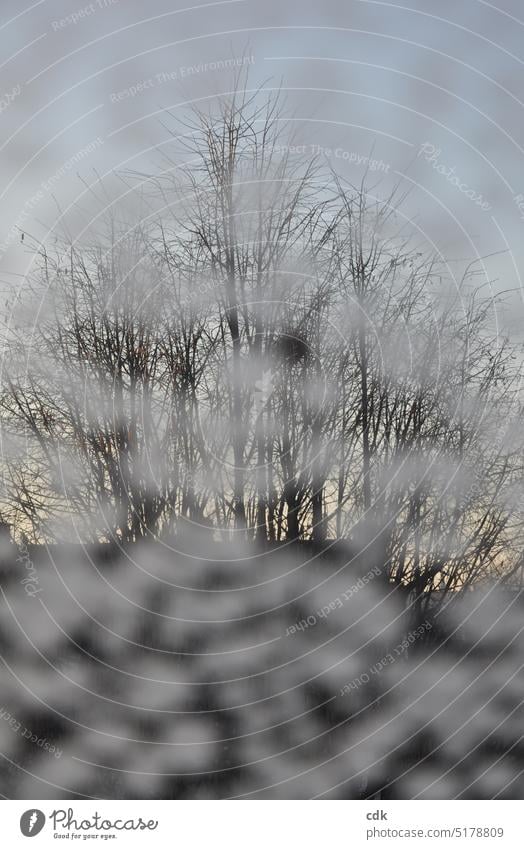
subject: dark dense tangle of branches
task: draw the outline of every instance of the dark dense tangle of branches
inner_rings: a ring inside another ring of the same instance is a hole
[[[267,542],[380,535],[391,579],[422,589],[453,590],[494,575],[507,580],[521,568],[522,523],[517,505],[521,473],[519,370],[511,345],[491,331],[492,301],[480,298],[472,274],[453,286],[433,258],[411,245],[395,193],[380,201],[374,187],[351,187],[316,163],[289,154],[278,101],[239,91],[210,113],[196,112],[185,129],[186,166],[167,169],[147,182],[146,201],[163,209],[129,227],[113,216],[97,244],[65,245],[54,257],[42,247],[29,298],[13,307],[3,371],[4,518],[32,540],[61,538],[72,521],[80,540],[125,541],[178,532],[187,525],[227,538],[238,537]]]

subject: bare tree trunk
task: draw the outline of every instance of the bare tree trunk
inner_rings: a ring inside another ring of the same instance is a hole
[[[298,517],[299,504],[297,496],[297,488],[295,480],[287,481],[284,488],[284,496],[287,508],[287,534],[286,539],[295,541],[299,539],[300,535],[300,531]]]
[[[246,529],[245,491],[244,438],[244,429],[242,412],[241,369],[241,344],[239,328],[238,309],[236,299],[234,278],[230,278],[228,285],[229,293],[228,323],[231,335],[233,347],[233,411],[232,434],[234,469],[234,483],[233,500],[235,529]]]
[[[363,501],[364,511],[367,512],[371,507],[371,488],[370,471],[371,461],[369,431],[369,408],[368,385],[368,359],[366,337],[366,333],[364,325],[364,312],[362,309],[359,319],[359,343],[361,408],[362,434],[362,462],[363,484]]]

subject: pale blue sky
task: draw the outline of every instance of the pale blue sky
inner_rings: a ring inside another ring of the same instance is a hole
[[[521,210],[515,197],[524,192],[524,8],[515,0],[501,0],[498,6],[481,0],[406,0],[406,4],[363,0],[299,3],[295,0],[194,3],[189,0],[118,0],[21,2],[8,0],[0,11],[0,38],[3,42],[0,111],[2,155],[0,265],[4,287],[20,279],[31,259],[12,227],[22,226],[42,239],[55,222],[59,209],[66,209],[84,191],[83,181],[119,168],[152,169],[154,147],[167,138],[158,118],[165,107],[181,116],[184,102],[228,91],[232,74],[215,64],[244,52],[252,56],[252,84],[284,85],[298,143],[329,148],[335,165],[350,181],[361,181],[366,155],[382,161],[383,193],[402,175],[412,188],[405,214],[415,217],[422,238],[450,260],[498,254],[484,264],[486,277],[497,278],[497,289],[519,289],[523,255],[524,199]],[[517,332],[522,312],[515,298],[508,318]],[[120,93],[140,83],[144,87],[133,96]],[[76,155],[96,139],[92,151],[81,158]],[[164,72],[177,79],[158,81]]]

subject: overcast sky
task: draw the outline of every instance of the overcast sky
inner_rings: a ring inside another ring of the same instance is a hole
[[[3,0],[0,15],[0,37],[3,43],[0,109],[2,157],[0,223],[0,268],[4,287],[22,283],[33,256],[20,241],[19,228],[43,239],[73,202],[87,209],[83,193],[96,176],[123,169],[151,170],[158,161],[154,148],[167,142],[163,109],[182,116],[188,101],[228,91],[233,78],[224,61],[246,54],[252,85],[283,86],[295,130],[295,141],[306,153],[321,150],[352,183],[361,181],[370,156],[383,195],[401,177],[411,190],[405,209],[424,242],[450,262],[451,272],[462,267],[454,261],[496,255],[478,266],[497,290],[517,290],[511,309],[500,317],[518,333],[522,306],[520,273],[524,222],[524,7],[516,0],[500,0],[499,6],[480,0],[406,0],[405,4],[375,0],[327,0],[305,3],[294,0],[224,0],[204,4],[183,0],[92,0],[42,0],[24,7],[20,0]]]

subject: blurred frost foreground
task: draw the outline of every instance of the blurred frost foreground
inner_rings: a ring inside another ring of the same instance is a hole
[[[488,588],[426,609],[385,578],[371,546],[368,555],[353,556],[347,545],[320,554],[306,545],[263,553],[190,540],[191,556],[157,544],[143,544],[112,556],[71,546],[42,551],[29,547],[40,591],[30,596],[12,564],[4,563],[0,632],[4,662],[1,673],[2,713],[0,736],[2,793],[9,798],[230,798],[363,798],[381,792],[381,798],[518,798],[522,791],[522,598]],[[21,735],[24,728],[48,742],[46,748]]]
[[[2,564],[0,615],[1,693],[1,793],[9,797],[359,797],[512,797],[521,792],[521,601],[524,537],[521,353],[500,331],[496,303],[474,265],[456,281],[402,214],[400,187],[351,185],[318,161],[295,156],[276,99],[239,88],[235,95],[189,117],[152,176],[120,174],[132,201],[111,204],[76,241],[53,233],[52,246],[34,245],[33,270],[11,307],[4,333],[0,389]]]

